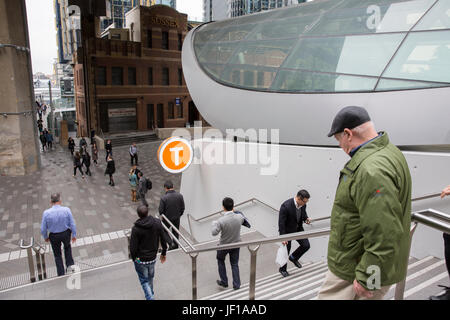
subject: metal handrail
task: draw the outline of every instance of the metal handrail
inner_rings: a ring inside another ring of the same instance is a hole
[[[410,233],[410,242],[409,253],[410,251],[412,242],[412,238],[417,227],[418,223],[422,223],[428,226],[444,232],[450,234],[450,215],[433,209],[427,209],[411,213],[411,219],[413,223]],[[406,280],[406,272],[405,274],[405,278],[400,282],[396,285],[395,296],[395,300],[403,300]],[[430,196],[424,197],[421,200],[424,198],[430,198],[436,196]],[[410,255],[408,254],[408,260]]]
[[[224,210],[220,210],[220,211],[215,212],[206,216],[196,219],[192,217],[193,216],[188,213],[187,212],[188,223],[191,235],[192,233],[191,220],[198,222],[205,220],[213,216],[221,213],[225,211]],[[268,207],[274,211],[278,212],[278,210],[262,201],[256,198],[252,198],[245,201],[239,203],[234,206],[236,207],[241,206],[250,202],[254,202],[255,201],[260,203]],[[432,198],[440,197],[441,193],[432,193],[434,194],[430,194],[414,198],[411,199],[412,202],[424,200]],[[311,222],[315,222],[329,219],[332,217],[330,216],[325,216],[319,218],[311,219]]]
[[[27,258],[29,267],[30,277],[31,282],[36,282],[36,271],[34,267],[34,264],[32,250],[35,252],[36,259],[36,263],[38,274],[38,279],[41,280],[47,278],[45,259],[46,248],[39,243],[35,242],[33,237],[31,237],[29,245],[25,245],[23,239],[20,240],[19,247],[23,249],[27,250]]]

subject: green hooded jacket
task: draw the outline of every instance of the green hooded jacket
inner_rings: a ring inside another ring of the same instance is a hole
[[[393,284],[403,280],[406,274],[410,243],[411,209],[411,181],[410,172],[405,157],[397,147],[390,143],[387,133],[382,133],[382,135],[366,144],[359,149],[341,171],[331,216],[331,230],[328,247],[328,264],[329,270],[341,279],[351,282],[356,278],[363,287],[370,290],[375,290],[377,284],[384,286]],[[375,280],[379,273],[379,281]]]

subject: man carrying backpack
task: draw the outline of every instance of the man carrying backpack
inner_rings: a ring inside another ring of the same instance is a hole
[[[142,204],[148,207],[148,203],[146,200],[146,192],[152,188],[152,184],[150,180],[144,176],[142,172],[139,172],[138,174],[139,180],[139,184],[137,192],[139,194],[139,198]]]

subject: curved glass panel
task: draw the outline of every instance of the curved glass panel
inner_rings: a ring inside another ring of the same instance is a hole
[[[279,67],[283,63],[290,51],[294,43],[291,41],[280,40],[276,41],[254,42],[242,42],[241,44],[235,52],[230,62],[233,64],[244,64],[264,66]]]
[[[436,87],[450,86],[450,84],[446,84],[429,82],[404,81],[399,80],[385,79],[381,79],[376,88],[376,91],[401,90],[404,89],[431,88]]]
[[[438,31],[434,32],[419,32],[409,34],[386,71],[383,77],[395,78],[399,78],[440,82],[450,82],[450,31]]]
[[[440,0],[440,1],[433,6],[433,7],[417,25],[413,30],[427,30],[450,29],[450,1],[446,0]]]
[[[336,92],[359,91],[372,91],[376,84],[377,78],[358,77],[342,75],[321,73],[310,72],[290,70],[280,70],[274,83],[270,89],[270,91],[284,92]]]
[[[369,1],[352,0],[348,1],[342,1],[335,9],[325,13],[317,23],[308,33],[312,35],[327,35],[350,34],[369,33],[396,32],[409,31],[432,5],[435,0],[399,1]]]
[[[353,36],[342,37],[320,38],[302,38],[282,67],[286,68],[301,69],[314,71],[343,73],[379,76],[400,44],[406,34],[387,34],[383,35]]]
[[[450,31],[442,28],[450,28],[450,0],[317,0],[294,6],[206,24],[196,29],[194,35],[194,49],[197,60],[205,72],[216,81],[239,88],[266,91],[299,92],[340,92],[384,90],[440,86],[450,82]]]

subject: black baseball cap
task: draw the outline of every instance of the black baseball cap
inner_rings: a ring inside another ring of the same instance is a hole
[[[345,128],[352,129],[358,126],[371,120],[367,111],[363,107],[355,106],[348,106],[345,107],[337,113],[332,123],[331,129],[329,133],[328,132],[328,137],[330,137],[337,133],[344,131]]]

